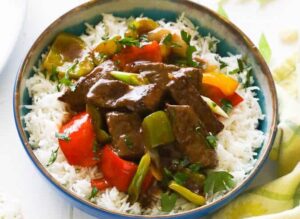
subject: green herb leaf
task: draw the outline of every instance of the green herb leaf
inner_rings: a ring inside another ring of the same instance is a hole
[[[97,194],[99,190],[95,187],[93,187],[90,195],[88,198],[90,200],[95,197],[96,197]]]
[[[270,46],[264,34],[261,34],[261,36],[259,42],[259,49],[262,55],[265,59],[267,63],[269,63],[271,59],[272,53]]]
[[[188,158],[186,157],[184,157],[181,161],[180,159],[179,165],[182,167],[186,167],[190,162]]]
[[[191,38],[191,34],[190,36],[186,31],[182,30],[181,33],[181,37],[185,42],[187,45],[190,45]]]
[[[199,163],[194,163],[188,166],[188,167],[191,171],[195,173],[199,172],[199,171],[202,167],[203,166]]]
[[[170,45],[172,41],[172,34],[168,33],[170,34],[166,35],[162,41],[163,44],[166,45]]]
[[[140,44],[139,40],[129,37],[126,37],[122,38],[122,39],[118,41],[121,45],[128,46],[135,46],[139,47],[140,45]]]
[[[234,181],[233,180],[233,176],[227,172],[225,171],[221,171],[217,172],[209,172],[204,182],[204,192],[209,195],[214,194],[221,191],[227,190],[234,187],[235,185]]]
[[[239,70],[239,72],[243,72],[244,68],[244,63],[242,59],[237,59]]]
[[[171,171],[166,168],[163,169],[166,176],[172,179],[173,179],[173,175]]]
[[[51,81],[58,81],[59,80],[58,76],[59,72],[57,71],[57,67],[53,66],[52,65],[51,74],[49,78]]]
[[[187,49],[186,53],[187,57],[187,65],[194,67],[198,67],[199,65],[199,63],[198,63],[193,60],[193,56],[192,56],[195,51],[196,51],[196,47],[194,46],[188,46]]]
[[[222,69],[228,66],[229,65],[225,62],[221,60],[219,60],[220,64],[220,69]]]
[[[175,182],[181,185],[183,185],[186,181],[188,179],[188,175],[182,172],[178,172],[174,175],[173,180],[174,178]]]
[[[59,147],[57,147],[57,149],[53,151],[52,152],[48,162],[46,166],[48,167],[54,163],[56,161]]]
[[[162,193],[161,196],[161,210],[165,212],[170,212],[175,206],[177,200],[177,196],[178,197],[176,193],[171,193],[170,195],[167,191],[166,193]]]
[[[218,14],[227,19],[229,19],[228,15],[222,5],[223,4],[219,4],[218,7],[218,12],[217,10]]]
[[[207,136],[206,135],[206,139],[209,144],[212,148],[216,148],[217,146],[217,137],[211,134]]]
[[[133,144],[132,140],[131,139],[128,135],[125,135],[124,137],[124,141],[126,145],[129,149],[132,149],[134,145]]]
[[[228,100],[226,99],[222,99],[221,102],[222,106],[221,107],[227,114],[231,112],[233,108],[232,103]]]
[[[70,139],[69,134],[65,133],[55,133],[55,137],[60,140],[69,141],[71,140],[71,137]]]

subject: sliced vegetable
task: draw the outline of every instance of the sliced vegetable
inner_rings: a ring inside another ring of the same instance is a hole
[[[228,116],[226,112],[219,106],[213,101],[209,98],[204,96],[202,96],[202,98],[207,104],[213,112],[226,118],[228,118]]]
[[[121,48],[119,43],[118,42],[121,38],[120,36],[116,36],[116,37],[111,38],[101,42],[93,49],[94,56],[99,59],[99,58],[103,58],[103,54],[104,55],[107,56],[111,56],[118,52]],[[99,55],[102,56],[102,57],[98,57]]]
[[[50,74],[55,67],[59,73],[59,77],[62,78],[67,72],[71,78],[78,78],[81,76],[85,75],[91,71],[94,67],[93,59],[89,55],[85,44],[79,37],[66,33],[62,33],[57,36],[48,53],[43,63],[43,66]],[[71,70],[71,66],[74,66],[74,67]],[[74,65],[74,63],[76,63],[75,67]]]
[[[92,179],[91,181],[91,185],[93,188],[97,188],[100,191],[102,191],[106,189],[111,187],[110,183],[109,183],[103,178],[99,178],[101,179]]]
[[[225,94],[223,95],[229,96],[234,94],[239,84],[236,80],[222,73],[214,72],[209,72],[211,73],[207,73],[203,74],[202,84],[207,84],[218,88]]]
[[[53,164],[56,160],[57,158],[59,146],[57,149],[52,151],[51,154],[51,155],[47,164],[45,165],[48,167]]]
[[[125,35],[128,37],[128,36],[137,38],[137,37],[142,35],[143,34],[148,33],[148,32],[153,30],[159,26],[158,23],[153,20],[152,19],[143,17],[144,18],[137,18],[130,23],[128,27],[129,29],[126,33]]]
[[[170,193],[169,195],[169,192],[166,192],[161,194],[161,210],[165,212],[170,212],[174,208],[178,197],[176,193]]]
[[[79,166],[88,167],[93,166],[98,162],[94,158],[94,154],[93,149],[96,138],[92,123],[91,118],[87,113],[83,112],[83,113],[78,114],[72,118],[69,122],[61,127],[59,134],[64,134],[68,132],[69,140],[59,139],[59,145],[67,160],[69,164]]]
[[[204,183],[204,192],[207,194],[211,195],[221,191],[227,190],[234,187],[235,185],[234,181],[233,180],[233,176],[227,172],[223,171],[214,171],[216,172],[212,172],[208,173],[207,177]]]
[[[120,158],[117,154],[113,152],[112,148],[108,145],[107,145],[103,148],[102,155],[100,164],[100,168],[102,172],[104,177],[111,185],[116,187],[119,191],[124,192],[126,192],[137,169],[137,165],[135,163],[124,160]]]
[[[95,133],[96,133],[97,141],[102,144],[109,142],[111,138],[109,134],[103,129],[103,120],[101,116],[101,114],[97,108],[91,104],[86,104],[86,111],[90,116],[92,118],[92,122]]]
[[[169,188],[178,193],[185,198],[191,202],[199,206],[204,205],[206,201],[204,197],[195,193],[194,193],[188,189],[180,185],[173,181],[171,181],[170,185],[169,183]]]
[[[131,203],[133,203],[137,201],[139,197],[139,195],[141,191],[142,185],[150,167],[151,159],[149,154],[147,152],[141,159],[136,172],[132,180],[128,189],[129,199]]]
[[[124,67],[126,64],[131,63],[135,61],[142,60],[147,61],[158,62],[162,62],[162,57],[159,44],[155,41],[152,42],[141,47],[131,46],[125,48],[119,53],[113,56],[113,61],[115,61],[120,67]]]
[[[158,146],[170,143],[174,141],[174,137],[170,121],[167,115],[164,111],[157,111],[145,117],[142,123],[142,127],[146,146],[150,149]]]
[[[132,85],[140,85],[147,84],[147,81],[145,79],[141,78],[139,74],[133,73],[124,72],[120,71],[111,71],[110,74],[115,78],[127,84]]]
[[[259,44],[259,50],[264,58],[265,58],[266,62],[269,63],[271,59],[272,53],[270,46],[267,40],[265,35],[262,33],[260,37]]]

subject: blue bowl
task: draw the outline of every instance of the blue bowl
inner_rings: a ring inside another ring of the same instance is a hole
[[[263,165],[269,153],[276,133],[277,115],[277,101],[275,88],[273,80],[267,65],[255,46],[244,33],[229,21],[222,18],[217,14],[207,8],[189,1],[179,0],[158,0],[154,1],[144,0],[104,0],[100,1],[93,1],[80,5],[59,18],[48,27],[39,37],[35,42],[29,51],[17,76],[14,91],[14,112],[16,124],[20,138],[28,155],[38,169],[47,179],[59,191],[75,206],[94,216],[101,218],[113,219],[120,218],[176,218],[180,219],[191,218],[197,218],[210,214],[226,204],[247,188]],[[252,66],[256,85],[260,87],[260,91],[258,91],[259,103],[265,115],[265,119],[259,124],[259,129],[263,131],[265,135],[265,141],[258,151],[257,160],[255,166],[247,178],[239,185],[220,199],[212,203],[181,213],[173,215],[159,216],[133,215],[114,212],[100,207],[81,198],[73,192],[66,189],[51,176],[35,156],[28,141],[28,134],[24,129],[24,124],[21,118],[29,112],[23,106],[31,103],[25,84],[26,79],[33,75],[32,67],[37,64],[41,54],[45,51],[57,34],[63,31],[79,35],[85,32],[85,23],[87,22],[94,25],[101,21],[101,17],[100,13],[111,13],[117,16],[126,17],[144,15],[156,20],[164,18],[167,21],[174,21],[183,11],[195,25],[199,26],[199,33],[204,36],[210,34],[219,39],[218,53],[225,56],[229,52],[233,54],[243,54],[247,55],[248,61]]]

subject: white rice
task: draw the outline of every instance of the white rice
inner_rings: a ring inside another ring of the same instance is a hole
[[[30,135],[29,139],[29,143],[35,148],[34,152],[39,160],[55,178],[64,186],[80,196],[87,199],[91,192],[90,179],[97,177],[102,174],[98,172],[97,167],[91,168],[82,168],[69,165],[62,152],[58,149],[58,156],[55,162],[47,168],[46,165],[52,152],[58,148],[58,141],[55,137],[55,133],[68,116],[68,110],[65,104],[56,99],[63,91],[57,92],[57,83],[46,79],[39,68],[35,68],[36,74],[27,80],[26,84],[33,102],[31,106],[25,106],[31,110],[24,118],[26,129]],[[225,170],[232,174],[237,185],[244,180],[257,161],[253,158],[255,155],[255,150],[260,147],[264,139],[263,133],[256,129],[259,122],[263,117],[258,101],[255,97],[255,87],[250,87],[246,89],[240,87],[237,92],[244,98],[243,102],[233,109],[228,119],[221,119],[226,128],[218,135],[218,142],[217,151],[219,163],[217,170]],[[160,202],[159,199],[151,209],[142,209],[138,202],[132,205],[127,202],[128,196],[124,193],[120,192],[115,188],[111,188],[99,193],[96,197],[91,200],[98,205],[107,209],[125,213],[158,215],[167,213],[160,210]],[[191,43],[197,47],[197,54],[210,64],[220,66],[216,60],[217,54],[213,53],[217,47],[209,48],[210,45],[217,40],[212,37],[198,37],[198,32],[191,22],[182,15],[177,22],[171,22],[159,21],[160,25],[178,32],[183,29],[191,35],[192,39]],[[93,27],[87,24],[86,34],[81,36],[88,46],[92,47],[101,41],[103,36],[124,35],[128,22],[126,19],[113,17],[112,15],[106,14],[102,16],[104,21]],[[196,206],[182,198],[177,200],[175,208],[167,214],[173,214],[195,208]],[[237,67],[237,60],[240,56],[231,56],[220,58],[229,65],[222,70],[225,74]],[[213,197],[208,197],[209,202],[219,198],[223,194],[218,194]],[[242,81],[246,78],[243,72]]]

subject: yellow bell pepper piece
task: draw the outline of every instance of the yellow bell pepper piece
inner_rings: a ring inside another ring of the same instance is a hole
[[[233,95],[239,84],[236,80],[222,73],[216,72],[211,72],[207,73],[204,73],[203,76],[202,83],[214,86],[218,88],[227,96]]]

